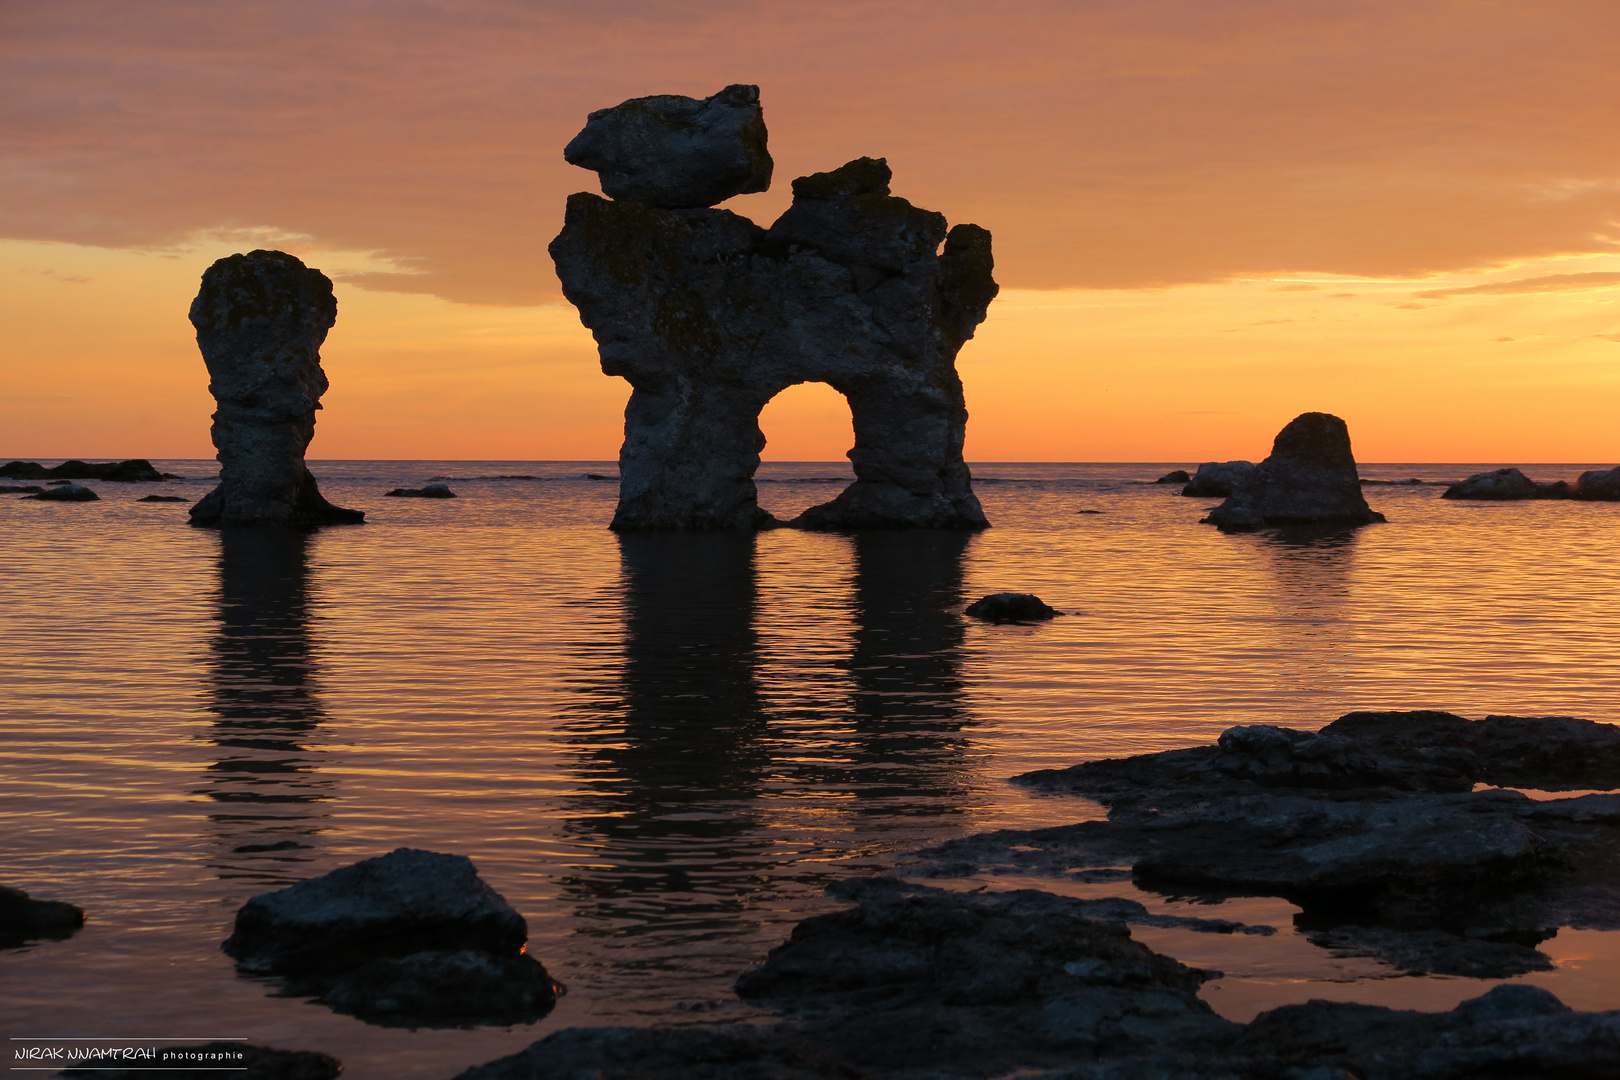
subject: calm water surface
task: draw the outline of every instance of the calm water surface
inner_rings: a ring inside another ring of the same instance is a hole
[[[1440,708],[1465,714],[1573,715],[1620,723],[1620,504],[1447,504],[1433,485],[1367,487],[1390,523],[1332,537],[1224,536],[1197,521],[1211,504],[1143,481],[1183,465],[980,464],[974,474],[993,529],[974,536],[916,533],[617,536],[606,529],[617,495],[612,462],[322,462],[312,465],[332,501],[368,511],[368,524],[287,537],[190,530],[183,505],[134,502],[153,491],[197,497],[211,487],[212,461],[158,465],[193,479],[161,486],[95,483],[103,502],[53,505],[5,497],[0,510],[7,588],[0,614],[0,881],[83,906],[90,924],[73,939],[0,952],[0,1011],[9,1037],[240,1037],[337,1054],[351,1077],[446,1077],[570,1025],[750,1017],[729,985],[806,915],[832,909],[820,893],[835,877],[882,868],[894,854],[969,831],[1054,824],[1098,815],[1088,800],[1029,794],[1004,778],[1031,769],[1207,742],[1235,723],[1319,726],[1353,708]],[[511,1029],[405,1032],[369,1026],[237,975],[217,946],[247,897],[403,845],[467,854],[531,924],[531,950],[571,992],[544,1022]],[[1136,929],[1153,948],[1229,973],[1204,995],[1230,1017],[1316,996],[1442,1009],[1482,990],[1478,980],[1405,977],[1371,960],[1334,958],[1288,930],[1269,940]],[[1543,946],[1559,969],[1530,977],[1581,1008],[1620,1008],[1617,935],[1566,930]],[[781,517],[832,496],[848,478],[846,463],[765,465],[761,501]],[[1069,615],[1039,627],[994,627],[961,618],[966,602],[996,590],[1034,591]],[[1294,908],[1272,899],[1193,909],[1111,884],[1090,891],[1287,927]],[[1452,480],[1493,465],[1363,465],[1367,477]],[[449,476],[457,501],[388,500],[385,489]],[[1539,479],[1569,478],[1599,464],[1524,466]]]

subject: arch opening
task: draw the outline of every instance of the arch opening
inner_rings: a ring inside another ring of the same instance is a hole
[[[759,505],[781,521],[791,520],[808,508],[834,499],[855,479],[847,453],[854,443],[853,419],[850,406],[844,395],[825,382],[801,382],[779,392],[761,409],[758,425],[766,440],[755,477]]]

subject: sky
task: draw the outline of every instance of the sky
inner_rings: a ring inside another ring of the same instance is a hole
[[[0,0],[0,457],[209,457],[210,397],[186,312],[202,271],[218,257],[263,246],[290,251],[335,279],[340,313],[322,355],[331,382],[310,457],[605,459],[616,457],[628,385],[599,373],[590,336],[561,297],[546,249],[571,191],[596,190],[595,175],[565,164],[560,152],[591,110],[649,93],[711,94],[730,82],[759,83],[776,167],[774,188],[723,204],[766,225],[788,205],[790,179],[865,154],[889,159],[895,195],[993,232],[1001,296],[958,362],[968,392],[968,460],[1196,461],[1262,457],[1289,418],[1314,409],[1345,417],[1361,461],[1620,462],[1620,5],[1610,0],[1123,0],[758,3],[257,0]],[[829,387],[788,389],[763,414],[768,460],[836,460],[850,445],[848,410]]]

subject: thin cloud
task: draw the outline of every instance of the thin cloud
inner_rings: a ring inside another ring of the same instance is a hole
[[[1620,285],[1620,272],[1587,272],[1581,273],[1547,275],[1510,281],[1416,293],[1416,297],[1426,299],[1441,299],[1462,295],[1507,295],[1582,290]]]

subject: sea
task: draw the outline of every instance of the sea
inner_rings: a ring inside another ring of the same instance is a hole
[[[971,469],[992,528],[979,533],[616,534],[608,529],[619,489],[613,461],[311,461],[325,495],[368,520],[306,534],[193,530],[184,504],[137,502],[150,493],[200,498],[215,482],[212,460],[155,461],[182,478],[159,485],[88,482],[102,501],[64,504],[0,497],[5,581],[0,626],[0,883],[83,907],[88,925],[72,938],[0,950],[0,1025],[9,1039],[241,1039],[341,1057],[347,1078],[446,1078],[569,1026],[752,1021],[769,1015],[734,998],[730,986],[806,917],[838,909],[827,884],[896,866],[908,852],[974,831],[1054,825],[1103,816],[1097,803],[1010,784],[1025,771],[1207,743],[1234,724],[1317,728],[1354,709],[1441,709],[1465,715],[1567,715],[1620,724],[1620,503],[1442,501],[1443,484],[1501,464],[1361,464],[1368,500],[1389,522],[1340,533],[1224,535],[1199,521],[1214,503],[1153,480],[1188,463],[975,463]],[[529,921],[529,950],[569,991],[545,1020],[511,1027],[416,1031],[368,1025],[237,970],[219,947],[247,898],[401,846],[462,854]],[[1445,1010],[1492,982],[1416,975],[1309,944],[1282,899],[1201,900],[1046,879],[952,884],[1131,896],[1158,910],[1274,924],[1273,937],[1132,928],[1150,947],[1222,973],[1202,995],[1232,1019],[1313,997]],[[1566,928],[1541,946],[1555,969],[1523,976],[1580,1009],[1620,1008],[1620,934]],[[762,465],[760,502],[782,519],[834,496],[851,478],[847,461]],[[1065,614],[1046,624],[992,626],[962,615],[971,600],[996,591],[1034,592]],[[449,483],[455,500],[386,498],[390,488]],[[1520,465],[1535,479],[1567,479],[1603,463]]]

